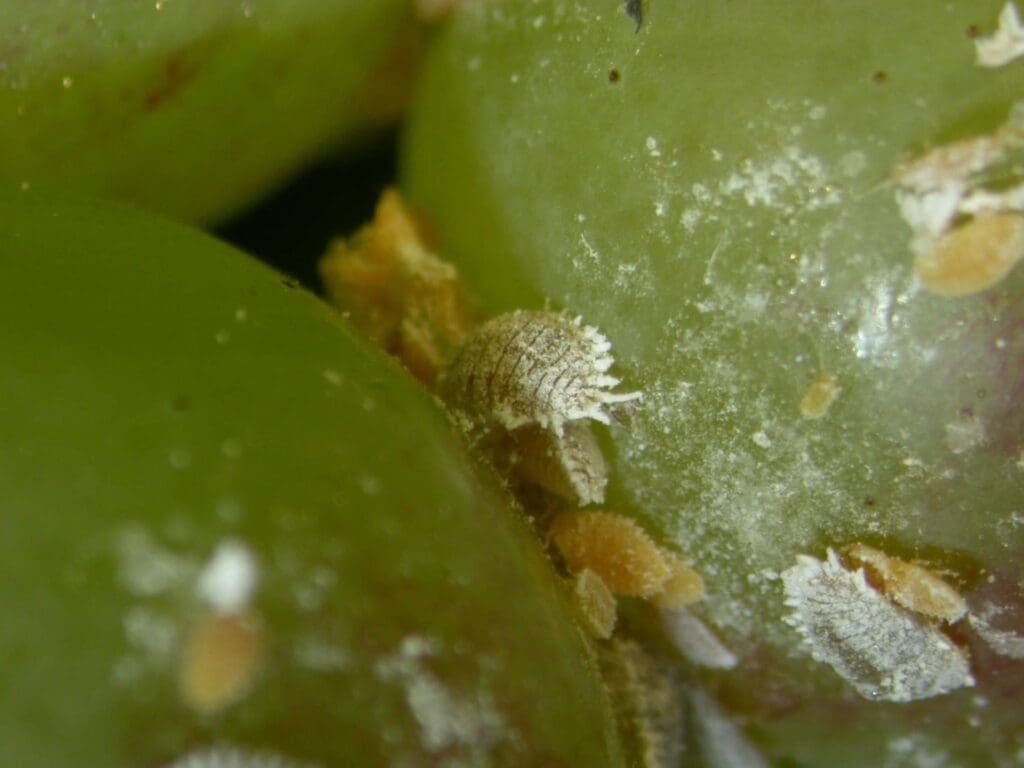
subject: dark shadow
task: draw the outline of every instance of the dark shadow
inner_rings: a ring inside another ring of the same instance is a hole
[[[318,292],[321,284],[315,267],[332,238],[350,234],[372,218],[374,208],[381,191],[395,180],[397,131],[392,130],[341,156],[328,159],[310,168],[256,206],[217,228],[214,234],[296,279],[309,288]]]

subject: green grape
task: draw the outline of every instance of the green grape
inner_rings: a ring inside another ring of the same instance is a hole
[[[330,0],[147,0],[92,0],[78,4],[15,0],[0,8],[0,137],[5,147],[0,163],[0,186],[13,191],[25,186],[63,188],[131,201],[186,220],[215,221],[249,203],[301,164],[338,143],[353,140],[379,123],[380,110],[390,110],[391,90],[402,84],[386,81],[387,64],[413,28],[407,0]]]
[[[932,755],[936,765],[1006,764],[1024,754],[1024,662],[1024,415],[1024,269],[1011,267],[1024,252],[1023,59],[985,67],[1002,2],[665,3],[621,4],[465,0],[428,58],[402,151],[403,190],[429,216],[442,248],[486,311],[541,307],[547,300],[601,329],[612,342],[624,388],[643,391],[645,399],[602,435],[611,470],[606,507],[640,521],[665,546],[691,557],[709,593],[697,612],[721,643],[706,665],[735,668],[696,672],[723,710],[739,718],[767,757],[785,765],[908,765]],[[938,575],[965,599],[969,615],[948,615],[898,591]],[[883,589],[878,572],[861,586],[845,547],[867,544],[901,575]],[[877,678],[893,660],[872,655],[910,654],[896,681]],[[1012,11],[1003,11],[1004,38],[1013,41]],[[916,558],[931,570],[908,575]],[[878,638],[874,648],[857,646],[858,638]]]
[[[21,768],[178,766],[625,765],[595,658],[572,619],[567,599],[536,541],[489,474],[481,472],[431,398],[381,354],[356,340],[327,306],[286,279],[205,236],[110,203],[51,201],[32,193],[0,199],[0,251],[5,268],[0,305],[0,343],[6,364],[0,386],[4,448],[0,460],[1,654],[5,667],[0,722],[3,763]]]

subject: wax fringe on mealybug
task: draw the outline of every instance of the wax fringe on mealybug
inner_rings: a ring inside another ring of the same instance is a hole
[[[301,763],[275,753],[259,752],[251,752],[232,747],[212,747],[191,752],[167,765],[163,768],[319,768],[312,763]]]
[[[621,381],[608,373],[614,361],[609,340],[594,327],[583,325],[581,318],[553,312],[517,310],[497,317],[479,327],[464,343],[441,377],[441,393],[450,405],[476,428],[500,427],[509,431],[528,425],[536,425],[561,435],[565,423],[587,419],[609,424],[611,419],[605,407],[640,399],[640,392],[622,393],[612,392]]]

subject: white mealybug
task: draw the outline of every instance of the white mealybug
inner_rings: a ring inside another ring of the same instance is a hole
[[[584,504],[601,503],[608,470],[589,430],[588,421],[611,422],[606,407],[640,398],[640,392],[620,393],[612,391],[620,380],[608,373],[614,361],[609,340],[596,329],[560,312],[519,310],[499,316],[481,326],[466,340],[440,378],[440,393],[468,430],[479,437],[503,435],[518,456],[514,461],[528,481]]]
[[[597,329],[561,313],[518,310],[495,318],[481,326],[465,342],[444,374],[442,388],[451,405],[472,421],[481,425],[497,424],[510,431],[529,425],[536,425],[560,434],[565,423],[585,419],[591,419],[607,424],[610,420],[604,406],[638,399],[641,393],[615,393],[611,391],[620,381],[607,373],[615,360],[609,353],[612,344]]]
[[[828,664],[861,695],[868,699],[904,702],[936,696],[973,684],[967,658],[957,646],[931,623],[920,619],[896,605],[868,584],[863,570],[850,571],[844,567],[830,548],[825,562],[803,555],[798,556],[796,565],[781,574],[788,604],[793,610],[787,621],[800,632],[816,660]]]

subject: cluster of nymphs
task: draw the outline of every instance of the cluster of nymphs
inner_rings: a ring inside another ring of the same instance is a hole
[[[513,311],[474,327],[460,302],[456,270],[436,256],[395,190],[384,193],[373,222],[350,240],[336,242],[320,266],[331,297],[425,383],[431,384],[477,448],[486,453],[514,487],[526,489],[522,501],[537,517],[549,522],[549,540],[573,580],[573,589],[585,626],[600,639],[610,637],[617,618],[616,595],[636,596],[666,607],[680,607],[703,597],[703,581],[679,556],[657,545],[633,520],[595,508],[603,503],[609,470],[592,425],[611,422],[609,410],[640,399],[641,394],[615,392],[620,381],[609,373],[613,363],[608,338],[576,317],[553,311]]]

